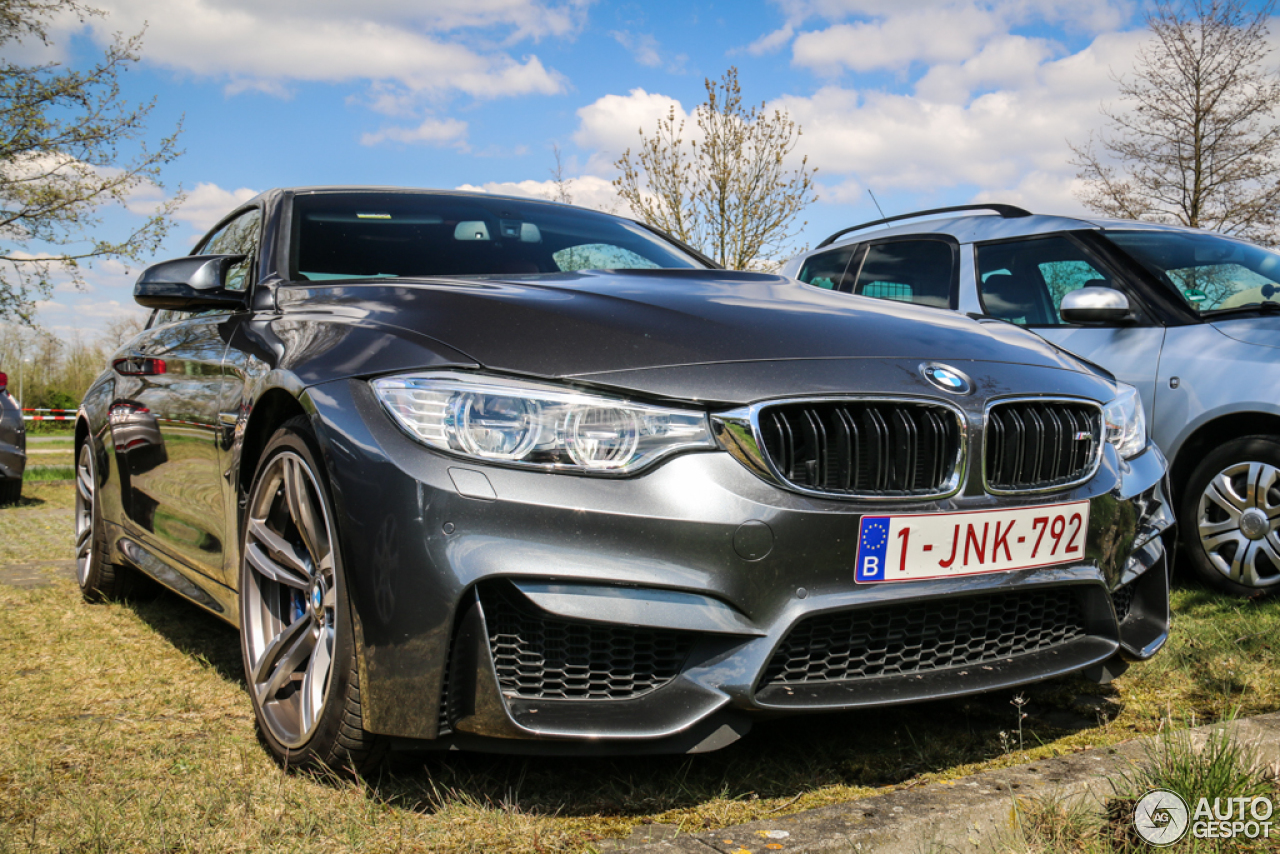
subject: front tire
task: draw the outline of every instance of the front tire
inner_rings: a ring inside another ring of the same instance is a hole
[[[1180,514],[1185,552],[1195,573],[1209,584],[1232,595],[1249,596],[1280,589],[1280,443],[1268,436],[1249,436],[1227,442],[1206,456],[1189,477],[1181,501]]]
[[[331,502],[315,441],[306,418],[298,417],[281,426],[265,448],[248,501],[241,550],[240,594],[242,650],[247,682],[262,738],[284,767],[365,773],[378,765],[384,752],[383,741],[363,729],[352,615]]]
[[[127,592],[124,569],[105,561],[106,541],[99,498],[99,483],[96,459],[92,446],[92,439],[86,439],[78,450],[75,472],[75,541],[77,578],[83,598],[90,603],[123,597]]]

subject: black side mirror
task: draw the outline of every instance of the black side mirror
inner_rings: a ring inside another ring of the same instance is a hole
[[[1063,319],[1071,323],[1113,323],[1133,320],[1133,312],[1125,295],[1121,292],[1112,288],[1100,286],[1087,286],[1064,295],[1061,305],[1060,312]]]
[[[233,309],[244,305],[246,294],[242,291],[230,291],[225,288],[227,274],[231,267],[245,260],[246,255],[199,255],[185,257],[155,264],[145,270],[135,284],[134,298],[137,303],[149,309],[198,310],[217,308]]]

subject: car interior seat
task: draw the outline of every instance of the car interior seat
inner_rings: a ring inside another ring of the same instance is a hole
[[[997,272],[987,276],[982,284],[982,300],[985,311],[988,315],[1023,325],[1048,324],[1048,318],[1044,316],[1043,307],[1036,298],[1034,286],[1024,278],[1008,272]]]

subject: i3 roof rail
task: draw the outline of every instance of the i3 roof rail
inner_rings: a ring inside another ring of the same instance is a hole
[[[898,215],[864,223],[840,230],[825,239],[815,247],[819,249],[830,244],[843,235],[863,229],[892,222],[916,218],[929,215],[974,210],[988,210],[996,212],[1003,218],[1012,218],[1032,216],[1031,212],[1019,207],[1003,204],[971,204],[933,209]]]

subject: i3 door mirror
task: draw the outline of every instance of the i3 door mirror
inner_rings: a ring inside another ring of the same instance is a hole
[[[246,255],[195,255],[158,263],[146,269],[135,283],[134,300],[145,308],[189,311],[216,308],[235,308],[244,305],[246,292],[228,290],[225,286],[228,272],[233,266],[245,260]]]
[[[1072,323],[1112,323],[1132,320],[1134,315],[1126,295],[1110,287],[1092,286],[1078,289],[1063,296],[1060,311],[1063,320]]]

